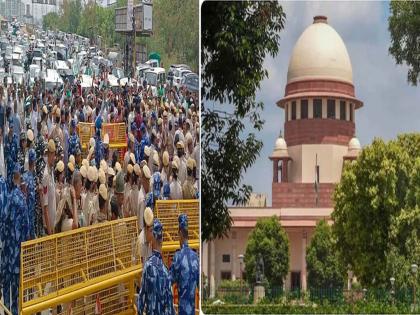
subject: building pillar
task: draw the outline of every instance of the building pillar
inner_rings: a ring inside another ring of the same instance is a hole
[[[212,241],[209,243],[210,247],[210,273],[209,277],[210,283],[210,298],[214,298],[215,296],[216,291],[215,284],[215,246],[214,241]]]
[[[271,160],[273,161],[273,183],[277,183],[279,182],[278,177],[278,167],[279,161],[280,160],[276,159]],[[283,174],[283,171],[282,172]]]
[[[232,249],[231,266],[232,264],[232,280],[235,281],[236,279],[236,273],[237,257],[236,240],[233,240]],[[240,279],[240,274],[239,277]]]
[[[305,231],[303,231],[302,238],[302,262],[301,281],[302,292],[307,290],[307,284],[306,280],[307,280],[306,261],[306,254],[307,236],[307,232]]]
[[[284,182],[288,182],[288,171],[287,173],[288,167],[288,160],[287,158],[283,158],[282,161],[282,176],[281,181]]]

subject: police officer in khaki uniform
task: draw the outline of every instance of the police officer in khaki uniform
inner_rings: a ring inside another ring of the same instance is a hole
[[[197,193],[194,186],[195,182],[195,180],[193,172],[194,168],[195,160],[191,158],[190,157],[187,161],[187,178],[182,187],[183,197],[183,199],[196,199]]]
[[[92,166],[89,166],[87,174],[87,180],[85,184],[86,192],[86,196],[83,205],[82,211],[84,217],[86,221],[86,225],[89,226],[97,223],[97,219],[99,211],[98,197],[95,191],[96,183],[98,179],[98,175],[96,167]]]
[[[48,235],[53,234],[54,230],[54,225],[56,214],[56,196],[54,176],[54,168],[55,156],[56,148],[54,140],[50,139],[48,143],[47,152],[47,164],[45,167],[42,182],[42,192],[43,196],[42,200],[43,218],[44,226]]]

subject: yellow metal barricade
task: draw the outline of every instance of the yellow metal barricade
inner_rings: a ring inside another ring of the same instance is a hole
[[[122,282],[138,276],[141,270],[140,259],[134,256],[135,241],[138,235],[137,217],[118,220],[53,235],[22,243],[21,248],[21,266],[19,300],[20,308],[23,314],[31,314],[36,311],[44,310],[46,306],[69,302],[89,294]],[[115,283],[109,283],[104,287],[104,283],[112,277],[119,280]],[[131,305],[128,300],[126,305]]]
[[[159,219],[164,227],[164,233],[163,242],[171,242],[178,241],[178,218],[179,214],[184,213],[188,214],[189,223],[188,221],[189,233],[189,237],[190,241],[199,240],[199,200],[160,200],[156,201],[155,210],[156,215]]]
[[[126,136],[126,123],[106,123],[102,125],[102,133],[101,131],[102,138],[105,134],[109,135],[110,144],[109,142],[110,149],[115,150],[125,149],[127,145]],[[93,123],[86,123],[80,122],[77,126],[80,140],[82,148],[82,150],[86,150],[89,143],[90,138],[95,136],[95,127]]]
[[[141,277],[142,269],[140,258],[135,256],[139,251],[134,250],[135,241],[138,236],[137,217],[132,217],[52,235],[22,243],[21,248],[21,269],[19,293],[19,304],[22,315],[32,314],[60,306],[62,311],[57,314],[95,314],[95,308],[101,310],[100,314],[136,314],[134,297],[135,289],[134,282]],[[165,230],[172,231],[174,239],[164,241],[162,249],[165,264],[169,267],[174,253],[179,247],[179,242],[173,231],[178,229],[177,214],[184,212],[189,214],[189,225],[192,235],[198,235],[198,200],[183,201],[157,202],[160,213],[156,213],[162,222]],[[189,246],[198,251],[200,245],[199,238],[190,237]],[[178,209],[174,211],[168,214],[168,209]],[[176,222],[172,219],[175,215]]]

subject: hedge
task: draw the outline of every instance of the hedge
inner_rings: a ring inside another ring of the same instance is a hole
[[[398,306],[382,303],[354,303],[356,304],[328,305],[317,306],[315,305],[311,306],[307,305],[292,305],[270,304],[248,305],[203,305],[202,310],[205,314],[354,314],[358,313],[371,314],[395,314],[410,313],[410,307],[406,305],[398,305]]]

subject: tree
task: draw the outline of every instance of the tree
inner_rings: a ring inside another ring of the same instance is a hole
[[[400,288],[411,288],[411,282],[406,280],[412,277],[410,269],[411,264],[420,262],[420,229],[418,228],[420,225],[420,154],[415,161],[410,180],[409,186],[410,188],[407,193],[405,203],[405,207],[397,217],[393,218],[390,229],[391,247],[390,254],[388,255],[387,268],[388,274],[392,275],[396,280],[396,286]]]
[[[60,17],[57,13],[53,12],[50,12],[43,17],[43,28],[44,30],[51,29],[58,29],[60,24]]]
[[[264,279],[268,282],[270,289],[274,286],[282,286],[289,269],[289,241],[286,233],[280,224],[277,216],[273,216],[269,218],[259,219],[255,227],[251,233],[248,239],[244,260],[245,264],[246,279],[251,287],[255,284],[256,278],[256,266],[260,256],[263,258],[264,266]]]
[[[349,263],[357,278],[365,285],[388,286],[390,276],[389,261],[391,252],[396,258],[400,254],[404,255],[404,244],[400,244],[391,232],[396,220],[408,206],[408,196],[412,196],[412,181],[416,158],[420,157],[420,134],[407,134],[387,143],[379,139],[375,139],[372,144],[364,148],[357,160],[350,163],[346,163],[341,180],[334,193],[335,206],[332,216],[334,221],[333,230],[342,262],[346,267]],[[409,233],[416,228],[413,224],[407,232]]]
[[[320,220],[317,225],[309,246],[308,246],[306,255],[308,275],[308,288],[341,288],[344,286],[345,270],[339,260],[338,253],[335,248],[335,240],[333,236],[331,228],[325,220]]]
[[[391,14],[389,18],[389,29],[391,37],[391,45],[389,49],[390,54],[395,58],[397,64],[401,64],[405,62],[409,68],[407,78],[409,83],[416,86],[420,79],[420,47],[419,43],[420,33],[420,2],[416,1],[398,1],[392,0],[390,6]]]
[[[278,53],[280,33],[284,26],[285,16],[282,8],[277,1],[261,2],[217,2],[207,1],[202,4],[201,51],[202,73],[202,109],[201,113],[202,121],[202,240],[210,240],[225,236],[232,224],[227,205],[228,201],[236,205],[246,203],[252,190],[249,185],[241,185],[242,174],[254,163],[262,147],[262,142],[258,140],[254,132],[245,133],[245,126],[252,128],[257,132],[262,129],[264,121],[260,117],[260,112],[263,108],[263,102],[256,103],[255,96],[261,81],[269,75],[262,65],[267,54],[274,56]],[[216,110],[214,102],[218,102]]]

